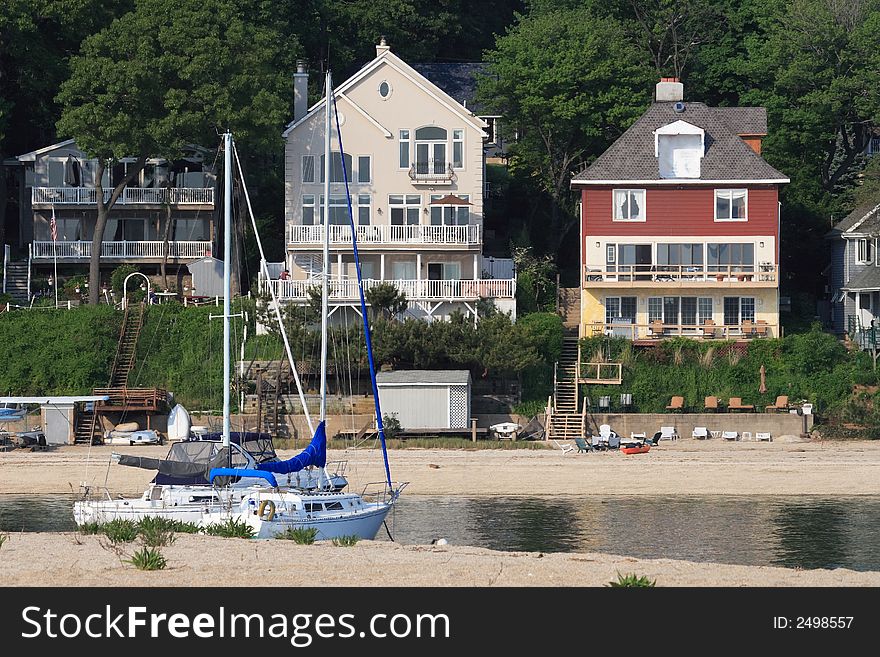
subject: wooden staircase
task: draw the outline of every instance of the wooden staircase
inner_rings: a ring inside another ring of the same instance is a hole
[[[567,440],[584,436],[585,418],[583,412],[578,409],[578,360],[579,356],[578,337],[568,334],[564,339],[560,359],[555,365],[554,380],[554,392],[547,425],[548,439]]]
[[[94,444],[95,433],[95,429],[97,422],[97,416],[93,406],[85,410],[81,410],[76,413],[76,424],[74,430],[75,444]]]
[[[246,395],[244,412],[258,415],[257,430],[268,433],[274,437],[285,438],[290,437],[287,424],[284,419],[287,409],[284,392],[289,386],[291,379],[291,374],[287,361],[281,360],[251,365],[248,377],[253,377],[255,388],[255,394]]]
[[[28,261],[8,261],[6,270],[5,293],[9,294],[17,304],[24,305],[28,304],[30,300],[28,287],[29,269]]]
[[[145,309],[145,304],[141,303],[136,306],[127,306],[124,313],[123,321],[108,387],[112,388],[124,388],[128,386],[128,377],[134,365],[137,346],[139,335],[142,328]]]

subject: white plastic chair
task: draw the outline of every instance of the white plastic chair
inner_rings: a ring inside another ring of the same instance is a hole
[[[692,437],[695,439],[708,439],[709,435],[707,427],[695,427],[692,433]]]
[[[660,440],[666,439],[669,440],[677,440],[679,437],[674,427],[669,426],[665,426],[660,428],[661,435],[660,436]]]
[[[723,439],[731,441],[735,441],[739,439],[739,433],[735,431],[723,431],[721,435]]]
[[[562,450],[563,454],[564,455],[574,450],[574,446],[566,444],[562,444],[555,440],[554,439],[554,443]]]
[[[757,441],[772,441],[771,432],[756,432],[755,436]]]

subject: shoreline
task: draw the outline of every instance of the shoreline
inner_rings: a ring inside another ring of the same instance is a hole
[[[502,552],[460,545],[406,545],[384,541],[362,541],[350,548],[321,544],[301,546],[285,541],[251,541],[179,534],[172,545],[161,548],[170,563],[165,571],[143,572],[123,561],[138,545],[132,543],[117,550],[106,539],[70,532],[55,533],[10,533],[0,551],[5,567],[0,573],[0,586],[211,586],[218,554],[233,561],[257,558],[287,585],[308,584],[294,564],[320,563],[320,577],[335,584],[353,586],[605,586],[619,574],[635,573],[657,580],[657,586],[880,586],[880,571],[812,570],[661,559],[644,559],[610,554]],[[617,452],[578,454],[557,449],[537,450],[397,449],[389,451],[393,478],[411,482],[404,494],[459,497],[582,496],[782,496],[839,497],[880,495],[880,441],[737,443],[683,439],[655,447],[648,454],[628,456]],[[105,481],[114,493],[140,495],[154,472],[109,464],[111,451],[162,458],[168,445],[124,448],[107,446],[67,446],[47,451],[17,450],[0,454],[0,495],[71,494],[83,479],[101,487]],[[329,450],[328,461],[347,458],[352,489],[385,478],[380,450]],[[243,575],[224,583],[230,586],[260,586]],[[282,459],[293,455],[295,450],[281,450]]]

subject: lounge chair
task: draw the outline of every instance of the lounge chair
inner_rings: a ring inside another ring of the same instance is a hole
[[[788,399],[789,399],[787,395],[781,395],[777,397],[775,403],[771,405],[767,405],[765,408],[766,411],[787,411],[789,406]]]
[[[757,441],[772,441],[771,432],[756,432],[755,436]]]
[[[731,441],[735,441],[739,439],[739,433],[735,431],[723,431],[721,435],[723,439]]]
[[[660,439],[677,440],[679,437],[674,426],[663,426],[660,430]]]
[[[704,410],[708,412],[717,412],[719,408],[718,398],[714,396],[706,396],[704,402]]]
[[[684,396],[673,396],[669,405],[665,406],[667,411],[682,411],[684,407]]]
[[[709,438],[709,433],[707,427],[695,427],[692,433],[692,437],[695,439],[701,439],[701,440]]]
[[[730,398],[728,405],[728,410],[741,410],[754,411],[754,405],[749,405],[743,404],[741,398]]]
[[[566,444],[562,444],[555,440],[553,442],[561,449],[564,455],[575,450],[574,446]]]
[[[581,437],[575,437],[574,440],[577,447],[577,453],[584,453],[593,451],[591,445],[587,443],[585,439]]]
[[[658,431],[659,432],[655,432],[652,438],[646,440],[646,443],[655,446],[659,445],[659,442],[662,436],[662,432]]]

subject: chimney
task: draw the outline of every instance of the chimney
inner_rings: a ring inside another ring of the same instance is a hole
[[[308,107],[308,73],[306,69],[306,62],[303,60],[297,60],[297,70],[294,76],[294,112],[293,121],[295,122],[301,119],[307,113]]]
[[[384,34],[380,39],[380,43],[376,47],[376,53],[377,57],[381,56],[386,52],[390,51],[390,46],[386,45],[386,40]]]
[[[683,85],[677,77],[663,77],[656,86],[655,91],[655,102],[676,102],[683,101]]]

